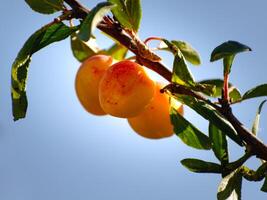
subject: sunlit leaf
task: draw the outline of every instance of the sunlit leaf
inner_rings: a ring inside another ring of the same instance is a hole
[[[113,14],[120,23],[124,27],[134,31],[137,32],[139,28],[142,16],[142,13],[141,4],[140,0],[108,0],[108,2],[110,2],[116,5],[117,6],[113,8],[112,11]]]
[[[51,14],[55,12],[63,9],[63,0],[25,0],[26,2],[34,11],[45,14]]]
[[[252,133],[255,135],[257,135],[259,126],[260,116],[261,111],[264,104],[267,100],[265,100],[260,103],[262,104],[260,104],[256,114],[254,122],[252,128]]]
[[[107,51],[106,49],[106,54],[112,56],[114,59],[120,61],[118,60],[123,60],[125,58],[128,51],[128,49],[122,45],[118,43],[115,43],[115,44],[111,46]]]
[[[203,160],[196,159],[192,158],[187,158],[189,159],[183,159],[181,162],[181,164],[189,170],[193,172],[200,173],[221,173],[222,171],[222,170],[221,166],[215,163],[203,161]]]
[[[195,82],[193,76],[187,66],[186,63],[185,59],[182,53],[176,45],[169,41],[165,39],[163,39],[164,42],[175,57],[174,56],[173,69],[172,82],[182,85],[187,86],[195,86]]]
[[[96,54],[99,50],[95,41],[95,39],[91,38],[90,39],[88,42],[83,42],[85,41],[81,40],[78,38],[76,33],[73,33],[71,36],[71,48],[74,56],[78,61],[82,62],[87,58],[91,56]]]
[[[173,71],[172,82],[182,85],[189,86],[195,86],[195,82],[193,76],[187,66],[183,55],[179,52],[177,52],[177,53],[175,56],[173,66]]]
[[[172,82],[177,84],[186,86],[187,87],[196,91],[200,91],[209,89],[211,88],[206,88],[200,84],[198,84],[196,83],[192,74],[187,66],[185,58],[181,50],[173,43],[165,39],[162,39],[162,40],[167,46],[169,51],[173,53],[174,57],[173,67]]]
[[[93,30],[95,29],[98,24],[103,18],[105,14],[111,10],[114,6],[112,3],[108,2],[103,2],[98,4],[91,10],[83,21],[79,32],[78,35],[79,38],[84,41],[88,41],[91,38]]]
[[[212,147],[211,146],[209,138],[192,124],[188,121],[181,115],[175,110],[177,109],[172,108],[171,111],[170,115],[171,117],[171,121],[174,127],[174,131],[177,136],[187,145],[197,149],[203,149],[208,150]]]
[[[26,88],[26,84],[29,65],[31,58],[32,54],[33,54],[51,43],[59,41],[65,39],[75,31],[78,29],[76,28],[70,28],[62,23],[58,23],[50,26],[45,26],[34,33],[25,43],[22,48],[19,52],[15,60],[12,65],[12,73],[11,71],[12,85],[11,89],[12,95],[12,101],[14,121],[25,117],[28,103],[27,104]]]
[[[226,136],[223,132],[214,125],[211,123],[209,123],[209,137],[211,141],[212,149],[216,157],[223,163],[228,163],[229,158],[228,157],[228,150]]]
[[[241,195],[242,179],[242,175],[239,171],[239,169],[237,169],[230,174],[223,178],[218,188],[217,199],[220,200],[241,200]]]
[[[192,64],[195,65],[200,65],[201,63],[200,57],[197,51],[188,43],[184,41],[176,41],[174,40],[170,42],[174,43],[173,44],[177,46],[182,53],[186,60]]]
[[[263,84],[258,86],[257,86],[251,89],[244,94],[242,98],[243,100],[257,97],[267,96],[267,84]]]

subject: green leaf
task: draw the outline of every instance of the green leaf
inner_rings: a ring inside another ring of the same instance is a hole
[[[240,138],[234,128],[229,121],[222,116],[218,111],[206,102],[202,101],[203,100],[198,100],[190,96],[180,95],[175,97],[179,99],[179,100],[190,107],[203,117],[208,120],[217,127],[224,132],[228,136],[238,144],[241,146],[243,146],[242,140]]]
[[[242,180],[242,175],[239,171],[239,169],[237,169],[230,174],[223,178],[218,188],[217,199],[220,200],[227,200],[225,199],[234,200],[241,200],[241,196]]]
[[[232,65],[235,55],[229,55],[231,56],[226,56],[223,58],[224,70],[224,75],[229,74],[231,70]]]
[[[256,136],[258,132],[259,123],[260,119],[260,115],[262,108],[264,104],[267,100],[265,100],[260,103],[262,104],[260,104],[256,114],[254,122],[252,128],[252,133]]]
[[[219,79],[208,79],[210,80],[205,80],[198,82],[202,84],[214,85],[216,87],[215,92],[213,95],[210,96],[215,97],[221,97],[222,95],[222,90],[224,82],[223,80]],[[230,83],[229,84],[229,95],[231,99],[232,102],[235,102],[241,100],[241,94],[239,90],[234,86]]]
[[[230,73],[233,61],[236,54],[239,53],[246,51],[251,51],[251,48],[245,45],[235,41],[228,41],[226,42],[225,42],[214,49],[211,55],[210,61],[212,62],[223,58],[224,68],[224,75],[228,74]]]
[[[114,6],[112,3],[108,2],[103,2],[98,4],[91,10],[83,21],[79,32],[78,35],[79,38],[84,41],[88,41],[91,38],[93,30],[95,29],[98,24],[103,18],[105,14],[111,10]]]
[[[216,157],[223,163],[228,163],[229,161],[228,154],[228,150],[226,136],[223,132],[214,125],[211,123],[209,123],[209,137],[211,141],[212,147],[212,149]]]
[[[182,85],[189,86],[195,86],[195,82],[193,77],[186,64],[184,57],[181,53],[179,50],[175,56],[173,65],[173,69],[172,82]]]
[[[211,54],[210,62],[211,60],[211,62],[230,56],[232,56],[238,53],[247,51],[251,51],[251,48],[247,46],[236,41],[227,41],[216,47]]]
[[[118,43],[113,44],[107,51],[106,49],[106,54],[110,55],[111,56],[115,59],[119,61],[124,59],[125,58],[128,51],[128,49],[122,45]]]
[[[267,96],[267,84],[261,84],[263,85],[255,86],[257,87],[251,89],[244,94],[242,98],[243,100],[257,97]]]
[[[112,9],[112,12],[113,14],[120,23],[123,26],[127,28],[136,32],[138,31],[140,24],[142,16],[142,13],[141,4],[140,0],[108,0],[108,2],[110,2],[117,5],[117,6]]]
[[[58,23],[50,26],[45,26],[40,29],[33,34],[26,42],[22,48],[19,52],[15,60],[12,65],[12,73],[11,71],[12,85],[11,89],[12,95],[12,101],[14,121],[25,117],[27,108],[26,83],[28,70],[32,55],[39,50],[52,43],[62,40],[66,38],[75,31],[78,29],[76,28],[70,28],[62,23]]]
[[[205,89],[199,84],[198,86],[195,82],[194,78],[186,64],[185,58],[181,50],[173,43],[165,39],[162,39],[163,42],[167,45],[168,49],[168,51],[172,52],[175,57],[174,59],[173,66],[172,82],[175,83],[186,86],[197,91]]]
[[[76,33],[73,33],[71,36],[71,46],[72,52],[74,56],[78,61],[82,62],[87,58],[96,54],[99,52],[99,48],[97,46],[94,38],[89,38],[91,39],[87,42],[85,42],[81,40],[78,38]]]
[[[261,191],[266,192],[267,192],[267,176],[266,174],[264,182],[261,188]]]
[[[183,159],[181,162],[181,164],[189,170],[193,172],[200,173],[221,173],[222,171],[221,166],[215,163],[203,161],[198,159],[189,158],[187,159]]]
[[[186,144],[194,148],[199,149],[209,150],[211,147],[210,141],[208,137],[194,126],[189,122],[181,115],[175,110],[177,109],[172,108],[170,113],[171,121],[174,127],[174,131],[179,138]]]
[[[35,11],[44,14],[51,14],[55,12],[59,11],[63,9],[63,0],[25,0],[28,5]]]
[[[196,50],[188,43],[184,41],[176,41],[174,40],[170,42],[177,46],[179,49],[180,50],[187,61],[194,65],[200,65],[201,63],[200,57]]]
[[[205,94],[210,95],[214,93],[214,86],[205,84],[197,83],[196,83],[192,74],[187,66],[185,59],[186,61],[186,59],[191,61],[191,62],[195,61],[195,65],[196,63],[196,57],[199,57],[196,51],[192,49],[192,47],[188,44],[184,42],[180,41],[171,41],[171,42],[165,39],[162,39],[162,41],[165,45],[164,46],[161,50],[166,50],[172,52],[175,57],[174,59],[173,66],[172,82],[181,85],[183,85],[197,92],[201,92]],[[200,59],[199,62],[200,64]]]

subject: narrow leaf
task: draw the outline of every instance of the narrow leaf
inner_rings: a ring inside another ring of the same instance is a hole
[[[74,56],[78,61],[82,62],[87,58],[96,54],[99,50],[95,41],[95,39],[91,38],[90,39],[88,42],[85,42],[81,40],[78,38],[76,33],[73,33],[71,36],[71,46],[72,52]]]
[[[183,159],[181,162],[181,164],[189,170],[193,172],[200,173],[221,173],[222,171],[221,166],[215,163],[203,161],[198,159],[189,158],[187,159]]]
[[[266,174],[264,182],[261,188],[261,191],[266,192],[267,192],[267,176]]]
[[[196,50],[188,43],[184,41],[176,41],[174,40],[170,42],[174,43],[173,44],[177,46],[182,53],[186,60],[192,64],[195,65],[200,65],[201,63],[200,57]]]
[[[194,148],[199,149],[209,150],[211,147],[210,141],[208,137],[189,122],[181,115],[175,110],[177,109],[172,108],[171,111],[170,115],[171,117],[171,121],[174,127],[174,131],[176,134],[185,144]]]
[[[50,26],[45,26],[34,33],[26,42],[22,48],[19,52],[15,60],[12,65],[12,73],[11,71],[12,85],[11,89],[12,97],[12,101],[14,121],[25,117],[28,103],[27,104],[26,87],[27,76],[29,65],[31,58],[32,54],[43,48],[48,45],[54,42],[59,41],[64,39],[78,29],[76,28],[70,28],[62,23],[57,23],[59,24],[54,24]]]
[[[78,35],[79,38],[84,41],[88,41],[91,38],[93,30],[95,29],[98,24],[103,18],[105,14],[111,10],[114,6],[112,3],[108,2],[103,2],[98,4],[91,10],[83,21],[79,32]]]
[[[235,57],[235,55],[228,55],[230,56],[225,56],[223,59],[224,71],[224,75],[229,74],[231,70],[232,64]]]
[[[239,169],[237,169],[230,174],[223,178],[218,188],[217,199],[220,200],[227,200],[225,199],[234,200],[241,200],[241,195],[242,179],[242,175],[239,171]]]
[[[106,52],[106,54],[110,55],[111,56],[115,59],[119,61],[119,60],[123,60],[125,58],[128,51],[128,49],[122,45],[118,43],[116,43],[110,47]]]
[[[242,98],[243,100],[257,97],[267,96],[267,84],[261,84],[263,85],[255,86],[257,87],[251,89],[244,94]]]
[[[241,52],[250,51],[251,51],[251,48],[247,46],[236,41],[227,41],[216,47],[211,54],[210,62],[211,60],[211,62],[224,58],[228,56],[231,56]]]
[[[229,160],[228,155],[228,150],[226,136],[223,132],[214,125],[211,123],[209,123],[209,137],[211,141],[212,147],[212,149],[216,157],[223,163],[228,163]]]
[[[210,96],[214,97],[220,97],[222,96],[221,92],[222,94],[223,82],[224,84],[223,80],[219,79],[210,79],[208,80],[204,80],[199,82],[199,83],[204,84],[212,85],[216,87],[215,92],[215,93]],[[230,83],[229,84],[229,95],[231,99],[232,102],[235,102],[241,100],[241,94],[239,90],[234,86]]]
[[[63,0],[25,0],[28,5],[35,11],[44,14],[51,14],[55,12],[59,11],[63,9]]]
[[[252,133],[256,136],[258,132],[260,118],[260,114],[263,106],[264,104],[267,100],[263,100],[265,101],[262,101],[258,108],[255,118],[252,128]]]
[[[179,52],[177,52],[177,53],[175,56],[173,66],[173,71],[172,82],[183,85],[188,86],[195,86],[195,82],[193,77],[187,66],[183,55]]]
[[[218,111],[206,102],[202,101],[203,100],[198,100],[194,98],[189,96],[180,95],[175,97],[179,99],[179,100],[190,107],[203,117],[213,124],[221,130],[226,134],[238,144],[241,146],[243,146],[242,140],[240,138],[234,128],[229,121],[222,116]]]
[[[113,8],[112,11],[113,14],[120,23],[123,26],[127,28],[136,32],[138,31],[140,24],[142,16],[141,4],[140,0],[108,0],[108,2],[110,2],[116,5],[117,6]]]

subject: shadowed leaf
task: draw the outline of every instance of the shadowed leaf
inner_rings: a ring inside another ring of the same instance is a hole
[[[228,150],[226,136],[223,132],[211,123],[209,123],[209,137],[211,141],[212,147],[212,149],[216,157],[223,163],[228,163]]]
[[[251,51],[251,48],[245,45],[235,41],[228,41],[226,42],[225,42],[214,49],[211,55],[210,61],[212,62],[223,58],[224,70],[224,75],[229,74],[231,70],[232,64],[236,54],[239,53],[247,51]]]
[[[264,182],[261,188],[261,191],[266,192],[267,192],[267,176],[266,174]]]
[[[215,93],[210,96],[215,97],[220,97],[222,96],[223,80],[219,79],[208,79],[210,80],[205,80],[198,82],[202,84],[214,85],[216,87],[215,92]],[[230,83],[229,84],[229,95],[231,99],[232,102],[235,102],[241,100],[241,94],[237,88]]]
[[[28,5],[35,11],[44,14],[51,14],[60,10],[62,10],[63,0],[25,0]]]
[[[215,163],[203,161],[203,160],[196,159],[192,158],[187,158],[189,159],[183,159],[181,162],[181,164],[189,170],[193,172],[200,173],[221,173],[221,166]]]
[[[227,41],[216,47],[211,54],[211,56],[210,61],[212,62],[226,57],[235,55],[235,54],[247,51],[251,51],[251,48],[247,46],[236,41]]]
[[[208,137],[209,136],[207,136],[199,130],[182,116],[173,108],[172,107],[170,115],[171,117],[171,121],[174,127],[174,131],[177,136],[186,144],[194,148],[199,149],[209,150],[211,147],[210,141]]]
[[[51,43],[56,42],[62,40],[66,38],[75,31],[78,29],[76,28],[70,28],[62,23],[58,23],[50,26],[45,26],[34,33],[25,43],[22,48],[19,52],[15,60],[12,65],[12,70],[11,74],[12,84],[11,90],[12,96],[12,104],[14,120],[17,120],[25,117],[28,104],[27,102],[26,89],[26,84],[29,65],[31,58],[32,54],[33,54]]]
[[[238,144],[241,146],[243,146],[242,140],[240,138],[234,128],[229,121],[222,116],[218,111],[206,102],[202,101],[203,100],[198,100],[190,96],[180,95],[176,95],[175,97],[180,101],[190,107],[200,115],[209,121],[221,130],[226,134]]]
[[[220,200],[227,200],[225,199],[234,200],[241,200],[241,195],[242,179],[242,175],[239,171],[239,169],[237,169],[230,174],[223,178],[218,188],[217,199]]]
[[[98,24],[103,18],[105,14],[111,10],[114,6],[112,3],[108,2],[103,2],[98,4],[91,10],[83,21],[81,25],[80,32],[79,30],[78,36],[81,40],[86,41],[87,41],[91,38],[93,30],[95,29]]]

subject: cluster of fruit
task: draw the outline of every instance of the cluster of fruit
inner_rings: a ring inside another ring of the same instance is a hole
[[[160,92],[162,85],[152,80],[148,75],[142,66],[134,62],[127,60],[116,62],[114,60],[111,56],[103,55],[95,55],[85,60],[81,65],[77,73],[75,83],[75,87],[78,98],[83,107],[90,113],[97,115],[103,115],[108,114],[116,117],[127,118],[128,121],[133,130],[140,135],[147,138],[156,139],[172,136],[173,134],[173,127],[171,123],[169,114],[170,104],[170,100],[168,95]],[[183,105],[176,103],[176,108],[180,114],[183,114]]]

